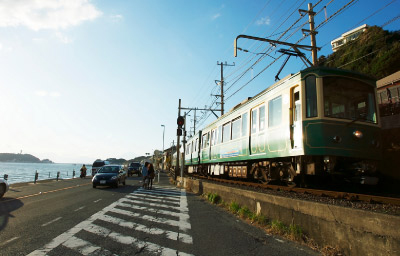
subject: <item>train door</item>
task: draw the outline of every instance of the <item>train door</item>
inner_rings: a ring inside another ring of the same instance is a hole
[[[302,136],[301,107],[300,86],[296,86],[291,88],[290,119],[290,132],[291,148],[294,149],[298,149],[302,148],[302,143],[303,139]]]

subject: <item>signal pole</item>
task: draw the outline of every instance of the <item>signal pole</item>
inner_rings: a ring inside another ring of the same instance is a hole
[[[216,62],[218,63],[216,64],[221,66],[221,81],[220,79],[221,93],[220,97],[221,99],[221,117],[224,113],[224,93],[223,89],[224,85],[223,70],[223,66],[235,66],[235,63],[231,64],[227,64],[227,62],[223,63],[224,62]]]

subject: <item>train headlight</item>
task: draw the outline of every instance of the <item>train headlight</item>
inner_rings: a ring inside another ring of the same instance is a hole
[[[353,136],[358,139],[361,139],[363,137],[363,133],[361,131],[357,130],[356,129],[353,133]]]

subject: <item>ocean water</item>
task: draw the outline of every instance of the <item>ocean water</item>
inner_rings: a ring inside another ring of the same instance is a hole
[[[82,164],[68,164],[28,163],[10,163],[0,162],[0,178],[4,178],[4,174],[8,174],[8,180],[9,184],[24,182],[30,182],[34,181],[36,170],[38,173],[38,180],[55,179],[57,176],[57,172],[60,172],[60,179],[69,179],[73,178],[73,172],[75,169],[75,177],[80,177],[80,169],[82,166]],[[86,174],[91,174],[91,166],[86,166],[88,170]]]

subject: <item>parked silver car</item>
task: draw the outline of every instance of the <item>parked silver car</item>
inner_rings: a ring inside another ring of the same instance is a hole
[[[8,191],[9,187],[9,185],[7,181],[5,180],[0,178],[0,198],[2,198],[4,194]]]

